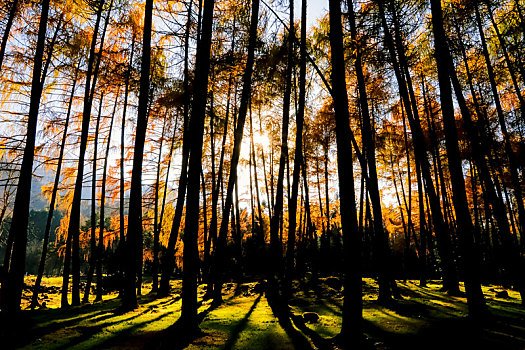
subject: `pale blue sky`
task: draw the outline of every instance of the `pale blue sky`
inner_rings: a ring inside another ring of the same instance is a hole
[[[315,25],[318,19],[323,17],[327,13],[327,9],[328,1],[326,0],[308,0],[307,5],[307,17],[308,27]],[[295,10],[296,18],[300,18],[301,12],[301,0],[295,0]]]

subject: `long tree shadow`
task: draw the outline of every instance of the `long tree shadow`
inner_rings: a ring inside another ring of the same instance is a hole
[[[291,320],[288,305],[283,305],[281,301],[273,300],[267,298],[268,303],[274,315],[277,319],[280,325],[290,338],[293,344],[296,349],[313,349],[308,338],[294,327]]]
[[[240,333],[243,331],[246,326],[251,315],[257,306],[262,296],[263,295],[259,295],[254,302],[249,310],[243,318],[235,327],[232,331],[230,338],[229,338],[224,347],[224,349],[232,349],[233,346],[239,337]]]
[[[144,322],[135,323],[131,326],[126,328],[118,333],[115,337],[110,338],[101,343],[97,345],[97,348],[108,348],[116,346],[122,344],[122,340],[125,339],[129,340],[132,334],[137,330],[146,326],[151,323],[159,321],[175,313],[175,311],[170,311],[172,312],[167,312],[154,318],[143,321]],[[117,322],[118,323],[125,322],[123,321]],[[108,327],[105,326],[101,328]],[[141,336],[144,337],[144,335]]]

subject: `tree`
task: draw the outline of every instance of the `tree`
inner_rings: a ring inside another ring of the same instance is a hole
[[[186,215],[184,234],[183,273],[183,295],[181,315],[181,323],[186,332],[192,334],[198,330],[197,309],[197,289],[196,283],[198,252],[197,239],[199,224],[199,200],[201,164],[205,114],[210,63],[210,54],[214,5],[214,0],[206,0],[203,6],[202,28],[197,46],[194,87],[189,132],[191,136],[189,147],[189,157]]]
[[[80,223],[80,210],[84,171],[84,162],[88,139],[89,127],[91,116],[91,110],[100,62],[100,56],[102,49],[99,50],[99,58],[93,72],[95,61],[95,50],[100,22],[105,1],[101,0],[97,4],[96,20],[93,32],[89,54],[84,95],[84,104],[82,118],[81,136],[80,140],[78,166],[73,197],[69,219],[69,223],[64,263],[61,306],[66,308],[69,304],[67,299],[70,269],[70,262],[71,264],[73,280],[72,283],[72,305],[80,305],[80,291],[79,287],[80,279],[79,235]],[[103,38],[101,41],[101,49],[103,45]]]
[[[460,239],[464,256],[465,272],[464,276],[469,310],[469,315],[477,319],[484,313],[485,303],[478,274],[479,270],[475,244],[473,238],[473,227],[466,196],[464,179],[462,171],[454,113],[450,80],[450,67],[446,62],[450,54],[447,45],[447,41],[443,26],[443,18],[441,4],[439,0],[431,0],[432,19],[438,76],[440,90],[441,106],[444,124],[448,160],[453,192],[453,199],[457,217],[462,219],[457,221],[458,231],[461,235]]]
[[[223,216],[221,224],[216,248],[215,249],[215,264],[218,268],[214,274],[215,281],[214,290],[214,303],[222,303],[222,281],[220,275],[223,264],[225,244],[231,207],[233,200],[233,191],[234,187],[237,182],[237,169],[240,155],[245,123],[249,104],[251,99],[252,81],[253,68],[255,57],[255,48],[257,40],[257,32],[259,12],[259,0],[252,0],[252,10],[249,34],[248,55],[243,77],[243,84],[240,105],[235,133],[234,145],[230,165],[230,171],[227,188],[225,204],[223,210]],[[237,215],[237,220],[240,220],[239,215]]]
[[[28,221],[30,197],[37,125],[38,116],[43,87],[41,79],[42,69],[50,2],[49,0],[44,0],[42,3],[37,42],[32,75],[32,84],[26,137],[26,141],[20,174],[14,205],[10,229],[10,235],[14,237],[12,258],[7,269],[7,275],[5,291],[2,295],[3,300],[2,304],[6,312],[10,313],[14,313],[20,310],[20,305],[24,280]]]
[[[360,266],[361,238],[357,223],[357,213],[355,205],[355,199],[354,179],[352,159],[352,145],[350,141],[350,130],[348,108],[348,97],[346,91],[346,71],[344,61],[343,36],[341,21],[340,0],[329,0],[330,37],[332,76],[332,96],[334,103],[339,184],[339,188],[341,204],[341,220],[342,226],[345,258],[344,265],[344,291],[343,320],[340,337],[343,344],[349,344],[362,336],[362,287]]]
[[[153,0],[146,0],[145,4],[143,45],[141,69],[140,82],[140,89],[135,142],[132,175],[130,193],[130,202],[128,220],[128,228],[125,249],[124,258],[126,262],[125,267],[125,274],[122,304],[123,309],[133,309],[138,306],[135,285],[138,272],[137,255],[142,256],[142,251],[138,252],[138,248],[142,241],[142,169],[145,139],[147,126],[148,114],[148,106],[150,94],[150,73],[151,51],[152,16],[153,8]]]

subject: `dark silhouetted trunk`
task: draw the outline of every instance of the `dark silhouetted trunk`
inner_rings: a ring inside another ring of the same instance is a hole
[[[192,113],[189,128],[190,140],[189,138],[190,154],[188,172],[187,195],[186,215],[184,236],[182,294],[183,294],[181,314],[180,318],[182,326],[186,332],[192,333],[198,331],[197,306],[197,288],[196,281],[198,266],[198,252],[197,239],[199,228],[199,207],[200,175],[202,163],[202,150],[208,85],[214,4],[214,0],[207,0],[203,5],[202,29],[197,46],[197,53],[195,67],[195,80],[192,105]]]
[[[447,61],[451,58],[443,25],[443,17],[440,0],[431,0],[432,23],[433,27],[436,63],[437,65],[441,105],[446,143],[448,163],[451,178],[454,207],[456,212],[456,217],[461,219],[457,221],[457,228],[463,255],[465,285],[469,315],[474,318],[480,317],[485,310],[485,304],[479,278],[479,264],[476,247],[473,238],[473,228],[466,195],[465,184],[462,170],[452,97],[450,65]]]
[[[107,172],[111,138],[118,101],[118,94],[117,92],[115,99],[114,107],[112,113],[107,139],[106,150],[104,160],[103,171],[101,183],[101,199],[100,203],[99,226],[98,245],[96,255],[96,270],[97,280],[95,301],[102,301],[103,289],[103,276],[102,265],[104,249],[104,240],[105,218],[106,183],[107,179]]]
[[[244,72],[242,92],[238,117],[235,129],[233,151],[230,164],[230,171],[227,188],[225,204],[216,247],[214,253],[214,265],[216,269],[211,277],[215,279],[214,286],[213,297],[216,304],[222,302],[222,280],[221,275],[225,260],[224,251],[226,243],[226,238],[228,230],[228,221],[233,201],[233,193],[234,187],[237,181],[237,168],[239,160],[244,129],[248,108],[251,98],[253,66],[254,64],[255,48],[257,40],[257,31],[259,12],[259,0],[252,0],[252,10],[249,34],[248,55]],[[237,240],[240,240],[240,232],[237,232]],[[240,220],[238,211],[237,213],[237,221]],[[241,225],[237,225],[238,231]]]
[[[94,134],[93,151],[92,171],[91,192],[91,226],[90,245],[89,268],[88,274],[86,278],[86,285],[82,302],[84,303],[88,303],[92,280],[96,264],[96,252],[97,248],[96,237],[96,229],[97,225],[96,214],[96,207],[97,173],[98,151],[98,140],[101,116],[102,112],[104,96],[104,92],[101,92],[99,108]]]
[[[104,34],[103,33],[96,68],[92,70],[95,63],[95,51],[100,22],[105,1],[100,1],[96,16],[96,21],[92,36],[87,69],[84,96],[84,102],[82,118],[78,165],[73,197],[71,207],[68,231],[66,241],[66,249],[64,263],[61,306],[64,307],[68,306],[68,302],[67,298],[71,259],[72,285],[72,305],[80,305],[80,253],[79,238],[81,201],[84,173],[84,165],[85,156],[88,140],[89,128],[91,116],[91,110],[96,83],[101,52],[102,52]]]
[[[141,246],[142,240],[142,169],[145,139],[147,127],[148,109],[150,94],[150,73],[152,18],[153,0],[146,0],[144,17],[143,42],[140,83],[139,101],[138,105],[133,164],[131,179],[129,212],[127,236],[123,258],[125,262],[125,273],[122,306],[125,309],[133,309],[137,307],[136,282],[138,271],[142,264],[137,260],[142,258],[142,251],[138,251],[138,247]]]
[[[125,161],[125,147],[126,143],[125,136],[125,129],[127,114],[128,103],[130,84],[131,73],[134,53],[135,39],[136,34],[133,32],[131,44],[129,61],[125,77],[125,86],[123,112],[121,124],[120,165],[120,176],[119,199],[120,200],[119,207],[119,238],[117,252],[117,256],[122,257],[124,253],[125,237]],[[122,258],[120,259],[118,270],[119,279],[122,279],[125,266]],[[120,292],[122,295],[122,288],[120,288]]]
[[[2,41],[0,45],[0,72],[1,72],[7,44],[10,35],[10,31],[16,15],[19,0],[13,0],[9,12],[7,21],[4,30],[2,38]]]
[[[188,7],[188,16],[186,24],[185,37],[185,44],[183,92],[183,140],[182,151],[181,172],[178,183],[177,200],[174,217],[168,241],[168,245],[162,260],[162,272],[158,294],[160,296],[165,296],[169,293],[171,276],[175,265],[175,247],[177,242],[184,206],[187,187],[188,163],[190,151],[190,133],[189,118],[190,102],[189,79],[189,39],[191,20],[191,10],[193,1],[190,1]]]
[[[291,284],[294,272],[296,235],[296,217],[298,190],[300,178],[300,174],[303,162],[303,127],[305,110],[306,88],[306,47],[307,25],[307,4],[306,0],[302,0],[301,14],[301,31],[300,52],[299,85],[299,94],[298,109],[296,115],[296,128],[295,147],[291,194],[288,211],[289,218],[288,241],[286,256],[286,279],[285,296],[289,298],[291,291]]]
[[[354,344],[360,341],[362,334],[362,298],[361,257],[361,237],[358,229],[357,214],[355,204],[355,194],[352,158],[352,147],[349,141],[351,132],[349,123],[348,100],[346,89],[346,73],[344,57],[343,36],[341,20],[340,0],[329,0],[330,37],[333,99],[334,104],[336,128],[337,160],[338,166],[341,220],[343,234],[344,264],[344,301],[342,313],[342,326],[340,336],[343,344]]]
[[[159,144],[158,153],[156,180],[154,190],[154,220],[153,251],[152,278],[152,292],[157,292],[158,288],[158,277],[159,261],[160,241],[159,243],[160,236],[160,232],[161,228],[159,220],[159,201],[160,179],[161,172],[162,154],[162,148],[166,127],[166,122],[167,118],[165,117],[163,127]]]
[[[427,146],[421,126],[417,109],[412,110],[407,84],[404,74],[401,73],[400,63],[406,67],[406,59],[404,55],[404,51],[400,52],[400,56],[401,62],[398,61],[393,39],[387,24],[384,12],[384,8],[381,1],[376,1],[378,6],[385,37],[385,43],[387,47],[398,85],[400,94],[411,129],[414,145],[415,158],[420,162],[422,174],[424,180],[425,190],[428,196],[432,217],[437,238],[443,273],[443,288],[452,294],[457,294],[459,290],[457,276],[451,248],[450,235],[442,214],[440,203],[430,172],[430,165],[427,156]],[[402,46],[398,41],[398,49]]]
[[[24,280],[27,237],[27,233],[33,164],[34,158],[37,123],[43,87],[41,77],[46,37],[46,33],[50,1],[44,0],[42,3],[37,42],[32,73],[32,80],[26,140],[15,199],[9,235],[13,237],[12,256],[7,267],[7,278],[2,283],[2,306],[8,314],[17,313],[20,308]]]
[[[378,271],[379,269],[379,290],[378,301],[381,303],[388,303],[392,298],[391,288],[390,284],[395,282],[391,280],[390,268],[391,264],[390,249],[387,235],[384,230],[383,225],[382,212],[377,175],[375,155],[375,145],[371,123],[365,80],[362,67],[362,58],[359,41],[357,37],[357,30],[352,1],[347,1],[351,35],[353,46],[355,73],[357,78],[360,104],[362,117],[362,132],[364,153],[366,157],[369,179],[367,182],[367,189],[370,195],[372,205],[374,225],[374,244],[376,253],[375,255]]]
[[[37,278],[34,285],[31,306],[33,310],[38,304],[38,295],[44,271],[49,241],[50,230],[55,207],[58,188],[60,181],[60,176],[62,165],[69,124],[69,120],[71,113],[75,89],[77,83],[79,68],[79,66],[77,66],[71,90],[66,117],[64,124],[64,130],[58,160],[53,189],[51,197],[44,235],[44,239],[42,252],[38,270]]]

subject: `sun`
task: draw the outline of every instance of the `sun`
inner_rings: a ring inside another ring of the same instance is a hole
[[[254,131],[253,137],[254,145],[257,146],[264,148],[262,149],[267,149],[270,145],[270,141],[267,135],[263,133],[255,132]]]

